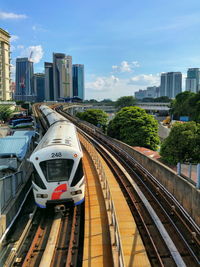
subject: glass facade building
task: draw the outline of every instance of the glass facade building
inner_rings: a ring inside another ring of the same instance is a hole
[[[36,96],[34,92],[33,79],[33,62],[31,61],[27,58],[17,58],[16,61],[16,87],[15,98],[16,100],[29,101],[35,101]]]
[[[73,64],[73,97],[77,97],[83,100],[84,100],[85,95],[84,82],[84,65],[80,64]]]
[[[182,76],[181,72],[169,72],[167,73],[162,73],[161,76],[160,92],[160,96],[166,96],[170,98],[175,98],[177,94],[178,94],[182,92]]]
[[[61,53],[53,53],[53,72],[54,92],[54,100],[56,100],[60,98],[65,98],[72,97],[72,57],[70,56],[66,56],[65,54]]]
[[[198,68],[189,68],[187,72],[186,85],[186,91],[190,91],[196,93],[199,91],[200,91],[200,69]]]
[[[54,89],[53,85],[54,87],[53,78],[53,63],[45,62],[45,91],[45,100],[49,101],[53,101],[54,99]]]
[[[43,102],[45,99],[45,74],[41,73],[38,73],[34,74],[34,91],[37,97],[36,100],[36,102]]]

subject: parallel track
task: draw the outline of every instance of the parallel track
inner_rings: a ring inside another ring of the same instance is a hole
[[[52,212],[42,218],[42,220],[38,228],[29,250],[23,262],[23,267],[42,266],[48,267],[49,266],[76,266],[79,261],[78,257],[79,251],[79,236],[81,225],[82,206],[67,208],[66,212],[56,213],[53,219]]]
[[[90,127],[82,122],[78,121],[62,111],[61,114],[72,120],[75,124],[90,135],[92,139],[91,139],[101,152],[104,157],[108,162],[113,170],[126,197],[137,223],[143,239],[147,247],[147,252],[151,261],[153,266],[199,266],[200,262],[200,229],[188,215],[172,195],[142,166],[131,156],[131,148],[98,132],[95,127]],[[120,170],[113,161],[110,156],[100,148],[105,147],[123,166],[124,170]],[[126,179],[128,175],[130,179]]]

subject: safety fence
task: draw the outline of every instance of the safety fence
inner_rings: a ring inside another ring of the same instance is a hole
[[[177,166],[177,171],[178,175],[182,176],[188,179],[189,179],[190,183],[191,182],[195,184],[197,189],[200,189],[200,164],[184,163],[178,163]]]
[[[80,140],[83,145],[90,155],[94,163],[96,170],[99,175],[100,182],[106,205],[109,223],[110,230],[111,240],[113,247],[113,253],[115,253],[117,247],[118,260],[116,261],[118,261],[117,265],[120,266],[124,266],[124,257],[122,248],[120,235],[119,228],[116,216],[115,207],[114,202],[113,202],[109,185],[102,163],[98,154],[96,150],[92,144],[91,145],[90,141],[81,135],[79,135]],[[115,261],[115,256],[114,259]]]
[[[20,187],[27,182],[28,178],[29,178],[32,171],[32,167],[30,163],[24,160],[21,164],[19,168],[19,171],[10,175],[4,177],[0,179],[0,215],[2,212],[15,197]]]

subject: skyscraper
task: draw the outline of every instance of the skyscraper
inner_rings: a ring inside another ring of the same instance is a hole
[[[175,98],[178,93],[181,93],[182,89],[182,76],[181,72],[167,72],[169,73],[165,73],[161,74],[161,79],[160,92],[160,96],[167,96],[170,98]]]
[[[72,57],[70,56],[66,56],[65,54],[61,53],[53,53],[53,72],[54,92],[54,100],[56,100],[59,98],[65,98],[72,97]]]
[[[187,72],[186,85],[186,91],[190,91],[196,93],[199,91],[200,91],[200,69],[198,68],[189,68]]]
[[[84,65],[80,64],[73,64],[73,97],[78,97],[83,100],[84,100]]]
[[[71,97],[73,96],[73,92],[72,77],[72,57],[68,55],[66,57],[67,65],[66,63],[67,77],[67,94],[70,98]]]
[[[31,101],[35,101],[36,96],[34,92],[33,83],[33,62],[31,61],[27,58],[17,58],[16,61],[16,87],[15,98],[16,100]]]
[[[34,91],[37,97],[36,96],[36,101],[39,102],[43,102],[45,99],[45,74],[41,73],[35,73],[34,76]]]
[[[160,91],[160,96],[167,96],[167,73],[162,73],[161,76]]]
[[[53,74],[53,63],[45,62],[45,100],[48,100],[53,101],[54,99],[54,91]]]
[[[9,33],[4,30],[0,28],[0,100],[10,100],[12,97],[11,87],[10,72],[10,45],[9,40],[10,36]]]

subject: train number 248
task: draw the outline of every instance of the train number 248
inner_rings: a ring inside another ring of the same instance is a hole
[[[60,152],[56,152],[58,153],[51,153],[51,158],[62,157],[62,153]]]

